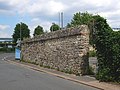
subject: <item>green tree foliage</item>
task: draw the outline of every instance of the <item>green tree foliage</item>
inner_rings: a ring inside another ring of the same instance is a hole
[[[35,29],[34,32],[33,36],[34,34],[34,36],[43,34],[44,32],[43,27],[42,27],[38,25]]]
[[[52,31],[56,31],[59,30],[60,27],[56,24],[54,22],[50,28],[51,33]]]
[[[103,19],[105,18],[99,16],[98,14],[97,16],[93,16],[94,20],[94,28],[93,39],[94,37],[93,41],[95,45],[97,52],[98,66],[99,66],[97,75],[97,79],[99,79],[101,81],[115,81],[120,82],[120,36],[119,32],[114,32],[107,23],[106,19]]]
[[[68,22],[66,27],[69,28],[73,26],[69,23]]]
[[[29,38],[30,36],[30,31],[28,27],[25,23],[20,23],[16,24],[16,27],[14,28],[14,32],[12,36],[14,40],[14,42],[15,44],[20,37],[20,29],[21,31],[21,40],[23,40],[23,38]]]
[[[75,13],[72,20],[71,19],[71,23],[68,23],[67,27],[81,25],[83,24],[88,25],[89,24],[92,18],[92,14],[90,14],[87,12],[83,13],[80,12],[76,13]]]
[[[105,19],[102,17],[98,15],[92,15],[88,13],[83,13],[83,14],[79,12],[79,13],[74,14],[73,18],[71,22],[71,23],[68,24],[69,27],[72,26],[80,25],[85,24],[89,26],[90,30],[90,39],[92,43],[96,49],[98,51],[96,51],[98,62],[98,72],[96,76],[96,78],[100,80],[101,81],[115,81],[120,82],[120,31],[116,32],[113,31],[107,23],[106,19]]]

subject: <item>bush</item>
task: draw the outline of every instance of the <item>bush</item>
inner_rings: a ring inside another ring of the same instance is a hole
[[[112,31],[112,30],[107,23],[105,19],[99,16],[95,16],[94,18],[95,18],[94,30],[93,39],[94,37],[93,42],[94,43],[97,51],[96,53],[98,61],[98,72],[96,78],[100,80],[101,81],[111,81],[120,82],[120,31],[118,32],[116,32]]]
[[[103,68],[105,69],[101,69],[99,72],[98,74],[97,72],[96,79],[97,79],[101,81],[106,81],[106,82],[115,80],[112,78],[114,77],[111,77],[110,73],[110,69],[108,68]]]
[[[2,47],[4,48],[0,48],[0,52],[4,52],[9,53],[10,52],[14,52],[16,50],[14,48],[10,48]]]
[[[89,65],[88,74],[89,75],[94,75],[95,73],[94,74],[94,69],[90,66]]]
[[[96,57],[96,51],[92,50],[94,51],[89,51],[89,57]]]

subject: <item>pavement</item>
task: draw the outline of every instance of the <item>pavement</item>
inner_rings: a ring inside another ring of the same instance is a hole
[[[100,82],[93,77],[87,76],[78,76],[71,74],[64,73],[53,69],[44,68],[37,65],[32,64],[23,62],[21,62],[18,60],[6,60],[6,62],[19,66],[29,69],[31,69],[39,72],[43,72],[54,76],[68,80],[82,84],[96,88],[102,90],[120,90],[120,84],[116,85],[118,84],[113,84],[104,82]]]

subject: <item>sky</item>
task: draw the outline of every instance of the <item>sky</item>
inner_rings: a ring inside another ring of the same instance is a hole
[[[120,28],[120,0],[0,0],[0,38],[7,38],[12,37],[16,24],[22,22],[28,25],[29,28],[31,33],[30,34],[32,37],[34,29],[39,25],[43,27],[45,31],[49,31],[49,29],[53,22],[54,23],[59,24],[59,13],[62,12],[63,12],[64,24],[64,26],[71,21],[72,18],[75,13],[80,12],[86,12],[93,14],[98,14],[107,19],[108,24],[113,28]]]

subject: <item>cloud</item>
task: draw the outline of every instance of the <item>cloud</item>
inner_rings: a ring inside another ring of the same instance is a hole
[[[58,14],[59,12],[63,12],[64,14],[64,25],[66,25],[66,23],[70,22],[70,21],[75,13],[78,12],[85,12],[87,11],[92,14],[99,14],[105,18],[106,18],[111,27],[120,27],[120,1],[118,0],[68,0],[70,1],[66,0],[0,0],[0,16],[5,15],[6,17],[11,15],[11,14],[18,19],[21,18],[23,22],[27,22],[32,34],[31,34],[32,36],[35,27],[37,27],[37,25],[40,25],[44,27],[44,30],[49,30],[50,25],[51,27],[52,22],[54,22],[58,24]],[[5,25],[7,22],[8,25],[8,23],[7,19],[6,22],[4,25],[0,25],[0,30],[7,30],[11,24],[7,26]],[[19,20],[15,20],[17,21],[13,20],[8,22],[12,22],[14,21],[14,22],[14,26]],[[0,21],[0,24],[6,21],[2,21]],[[13,25],[11,30],[13,30]],[[4,20],[3,17],[1,18]],[[8,20],[10,20],[9,17]]]
[[[4,1],[0,1],[0,10],[8,10],[12,9],[12,6],[8,3],[7,3]]]
[[[0,24],[0,38],[12,37],[11,36],[10,34],[12,33],[9,31],[10,27],[11,26],[7,25]]]
[[[0,38],[12,37],[11,36],[10,34],[12,33],[8,33],[9,31],[10,26],[8,25],[6,25],[0,24]]]
[[[0,3],[1,10],[7,10],[9,9],[18,13],[23,15],[24,14],[28,14],[36,17],[37,16],[41,16],[41,14],[47,16],[51,15],[53,16],[57,14],[59,12],[67,12],[72,14],[78,11],[82,11],[82,12],[86,11],[94,13],[102,13],[115,11],[120,9],[120,4],[119,0],[93,0],[95,1],[87,0],[68,0],[70,1],[62,0],[33,0],[35,1],[31,0],[0,0],[1,4]]]
[[[68,0],[70,1],[62,0],[31,0],[12,0],[10,1],[6,0],[8,1],[10,5],[14,6],[17,9],[14,9],[16,12],[23,16],[27,14],[28,15],[32,18],[38,18],[39,20],[37,21],[35,22],[41,23],[38,21],[40,20],[43,23],[57,22],[59,20],[55,18],[58,18],[58,12],[64,12],[64,16],[65,24],[72,18],[73,14],[80,11],[81,12],[83,12],[88,11],[89,13],[98,14],[99,14],[105,18],[108,19],[109,24],[113,25],[113,23],[112,21],[116,22],[120,21],[119,16],[120,5],[120,1],[118,0],[93,0],[95,1],[87,0]],[[49,24],[46,24],[46,26],[44,25],[45,27],[49,27]],[[116,17],[114,16],[117,15]]]
[[[33,18],[29,23],[30,28],[31,32],[31,36],[33,36],[34,29],[39,25],[43,27],[45,33],[47,30],[49,33],[49,29],[50,27],[52,22],[46,21],[44,19],[44,21],[38,18]]]
[[[5,2],[7,1],[0,0],[0,15],[8,15],[13,14],[12,8],[13,9],[15,7],[13,6],[8,3]]]
[[[20,12],[24,13],[28,13],[33,14],[43,12],[48,14],[52,14],[52,15],[61,11],[74,10],[72,9],[77,10],[77,9],[80,10],[85,10],[86,12],[86,9],[91,11],[96,10],[104,11],[118,9],[116,8],[120,9],[119,8],[120,3],[119,0],[93,0],[95,1],[87,0],[68,0],[70,1],[62,0],[0,0],[0,7],[3,9],[10,9],[17,10],[20,14]]]
[[[7,33],[0,31],[0,38],[4,38],[8,37],[6,38],[11,37],[9,34],[10,33]]]
[[[25,5],[27,5],[29,0],[0,0],[0,14],[4,14],[7,15],[5,14],[11,15],[9,14],[15,15],[13,14],[20,13],[21,12],[21,8],[25,7]]]
[[[54,15],[61,11],[67,10],[65,9],[67,8],[64,4],[64,3],[53,0],[36,0],[33,2],[29,2],[29,4],[25,6],[27,6],[27,7],[23,9],[22,10],[23,14],[25,12],[31,15],[38,16],[41,14],[46,15]]]
[[[0,31],[2,30],[6,30],[11,27],[8,25],[4,25],[0,24]]]

